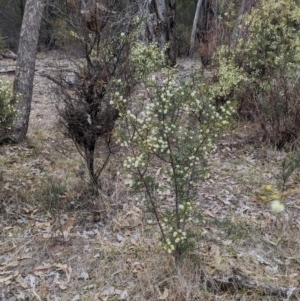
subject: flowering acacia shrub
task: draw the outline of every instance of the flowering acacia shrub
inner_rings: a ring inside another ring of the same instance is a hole
[[[253,77],[260,77],[271,75],[278,72],[285,71],[292,71],[296,70],[299,63],[300,37],[299,33],[300,19],[300,4],[298,0],[263,0],[257,8],[252,10],[250,14],[245,19],[243,31],[244,31],[244,38],[240,39],[238,43],[237,50],[242,56],[244,67]]]
[[[300,4],[298,0],[263,0],[247,15],[243,16],[243,22],[240,29],[241,33],[234,50],[224,47],[220,50],[219,55],[226,58],[230,57],[230,62],[241,68],[244,80],[239,83],[238,88],[234,90],[235,98],[239,100],[239,111],[241,115],[251,119],[261,126],[263,139],[275,145],[279,148],[283,148],[288,143],[293,142],[299,137],[300,121],[300,94],[299,77],[297,73],[300,63]]]
[[[207,85],[201,78],[191,77],[185,82],[178,82],[176,69],[164,70],[165,79],[158,83],[154,77],[146,73],[140,73],[144,94],[143,99],[128,102],[116,92],[115,99],[115,104],[120,111],[118,138],[123,146],[127,147],[128,155],[124,162],[124,168],[129,176],[128,183],[138,195],[139,199],[143,201],[152,215],[149,219],[149,223],[157,224],[160,230],[162,246],[177,259],[192,243],[192,233],[189,223],[195,222],[195,215],[196,183],[201,178],[209,177],[206,156],[214,147],[214,142],[229,124],[229,120],[234,109],[229,101],[224,105],[215,106],[215,94],[221,93],[219,85]],[[146,61],[142,58],[134,60],[137,64]],[[150,51],[157,51],[159,57],[159,51],[154,48]],[[157,63],[161,63],[160,59]]]
[[[162,51],[158,51],[159,46],[155,43],[146,45],[148,44],[137,42],[133,45],[130,57],[130,62],[132,66],[134,66],[135,75],[138,79],[143,81],[148,79],[146,79],[151,72],[159,71],[160,67],[165,66],[165,55],[166,47]]]
[[[0,141],[2,142],[7,138],[8,132],[9,129],[13,122],[13,120],[16,114],[16,107],[15,107],[18,97],[13,91],[12,86],[9,82],[4,82],[0,79]]]

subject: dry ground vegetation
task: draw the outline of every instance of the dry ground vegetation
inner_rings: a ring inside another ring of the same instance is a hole
[[[55,73],[62,68],[68,68],[67,61],[53,54],[40,56],[37,62],[32,111],[27,142],[17,145],[9,145],[0,147],[0,300],[86,300],[190,300],[297,300],[300,277],[300,206],[298,196],[292,194],[286,199],[284,212],[277,215],[271,211],[269,201],[262,201],[261,192],[266,184],[276,186],[276,177],[285,154],[259,144],[252,143],[250,137],[253,133],[253,125],[237,123],[233,130],[219,142],[215,151],[210,154],[211,176],[209,180],[199,185],[197,209],[203,216],[202,222],[195,231],[199,234],[195,249],[189,253],[176,265],[172,257],[159,246],[159,233],[143,216],[143,209],[137,200],[124,185],[122,176],[117,173],[121,166],[122,151],[111,162],[105,174],[105,187],[99,196],[90,195],[84,164],[71,142],[63,137],[56,125],[55,96],[52,83],[38,74],[44,71]],[[196,68],[197,62],[180,61],[182,76]],[[289,183],[295,190],[300,186],[300,172],[295,172]],[[13,62],[2,60],[1,69],[13,68]],[[5,80],[13,81],[13,73],[2,73]]]

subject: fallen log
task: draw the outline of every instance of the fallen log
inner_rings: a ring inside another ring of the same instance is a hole
[[[0,73],[7,73],[5,74],[10,73],[15,73],[15,69],[0,69]]]
[[[17,59],[17,55],[13,52],[11,50],[7,49],[7,51],[3,54],[2,55],[4,58],[16,60]]]

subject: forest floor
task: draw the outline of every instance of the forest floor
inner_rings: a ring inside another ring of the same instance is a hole
[[[104,193],[96,197],[89,193],[84,163],[72,143],[62,135],[56,124],[55,95],[53,84],[38,74],[43,71],[56,72],[57,68],[67,68],[69,63],[55,55],[50,58],[43,54],[37,60],[31,118],[27,140],[22,144],[1,146],[0,151],[0,300],[6,301],[19,300],[87,301],[94,300],[168,300],[172,301],[217,300],[299,300],[300,264],[300,201],[297,193],[289,194],[285,200],[285,211],[277,215],[270,209],[270,201],[263,201],[261,196],[266,185],[276,186],[282,162],[286,155],[260,143],[251,124],[237,123],[233,131],[220,140],[215,151],[210,154],[211,176],[206,182],[200,183],[196,208],[203,216],[203,223],[194,231],[200,235],[194,250],[188,254],[177,264],[158,244],[159,236],[157,231],[145,221],[141,205],[125,187],[122,177],[117,175],[116,171],[121,163],[116,157],[109,168],[114,174],[114,179],[108,171],[104,180]],[[182,72],[188,72],[199,65],[196,61],[181,60]],[[300,187],[300,174],[297,170],[290,179],[289,186],[297,191]],[[14,62],[3,59],[0,63],[0,71],[14,69]],[[1,73],[2,79],[12,81],[14,73]]]

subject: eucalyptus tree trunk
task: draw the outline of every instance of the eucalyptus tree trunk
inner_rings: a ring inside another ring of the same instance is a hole
[[[197,25],[199,19],[200,11],[203,1],[204,0],[198,0],[195,13],[192,30],[191,34],[190,43],[189,56],[192,57],[194,56],[195,50],[195,41],[196,37]]]
[[[157,20],[156,13],[154,7],[154,5],[152,5],[152,0],[144,0],[142,1],[138,1],[139,9],[139,15],[141,15],[144,19],[145,17],[144,25],[144,29],[142,33],[141,32],[143,42],[146,43],[156,43],[157,41],[157,37],[155,31]]]
[[[17,142],[22,142],[25,138],[27,133],[31,108],[34,75],[35,69],[36,51],[38,40],[41,21],[44,7],[46,0],[27,0],[23,17],[20,35],[16,66],[16,72],[14,82],[14,91],[21,95],[17,105],[17,116],[12,129],[12,139]]]
[[[175,65],[177,56],[178,48],[177,36],[176,23],[176,0],[142,0],[138,2],[139,6],[140,13],[145,19],[145,32],[143,35],[143,40],[146,42],[157,42],[162,50],[168,43],[166,51],[167,61],[168,65]]]
[[[231,45],[235,45],[236,41],[240,34],[240,30],[239,27],[242,23],[242,16],[245,12],[246,6],[246,0],[242,0],[239,12],[238,19],[232,33],[230,43]]]
[[[165,1],[166,0],[155,0],[155,4],[157,19],[156,31],[157,31],[159,43],[162,49],[162,47],[164,47],[167,41],[168,33],[168,28],[167,11],[167,7]]]
[[[176,24],[176,0],[167,0],[167,5],[168,3],[167,10],[167,15],[168,33],[167,31],[168,37],[168,42],[169,44],[167,50],[167,54],[168,64],[172,66],[176,65],[176,61],[178,52],[178,42]]]

